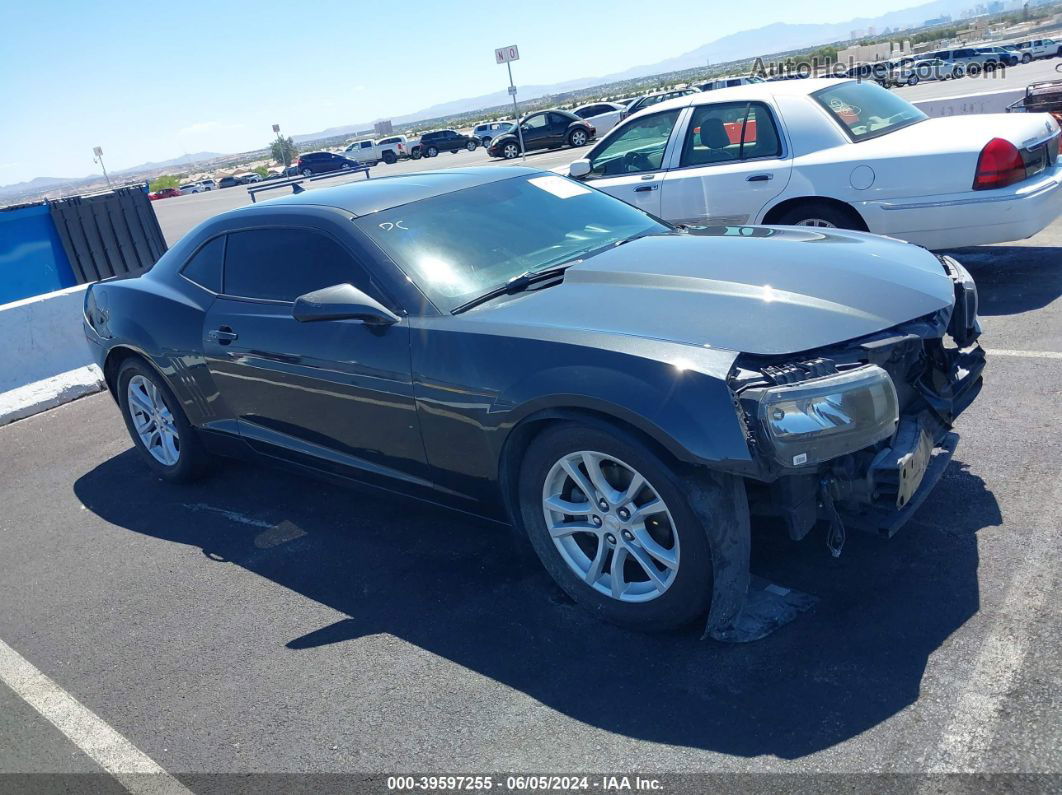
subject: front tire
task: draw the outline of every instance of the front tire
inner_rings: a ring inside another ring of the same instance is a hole
[[[120,369],[116,380],[119,403],[127,429],[139,454],[151,469],[162,478],[171,482],[189,482],[203,476],[209,469],[211,459],[164,379],[145,362],[137,357],[125,361]]]
[[[507,142],[502,147],[502,157],[507,160],[511,160],[519,157],[520,153],[519,147],[516,142]]]
[[[913,86],[917,85],[919,81],[919,76],[913,74],[908,77],[907,82],[907,86]]]
[[[430,146],[424,151],[424,156],[430,158],[438,156],[438,150],[435,146]]]
[[[712,569],[707,533],[690,506],[673,470],[642,442],[626,432],[566,422],[547,430],[535,439],[527,451],[520,472],[520,513],[534,550],[553,579],[581,607],[610,622],[639,631],[662,631],[685,625],[705,612],[711,599]]]
[[[466,149],[470,152],[474,152],[477,148],[478,144],[477,144],[476,140],[470,140],[466,145]]]
[[[313,171],[310,169],[305,169],[301,172],[304,177],[309,177],[313,175]]]
[[[1029,53],[1024,53],[1021,58],[1021,62],[1024,64],[1030,63],[1032,61],[1032,57]]]

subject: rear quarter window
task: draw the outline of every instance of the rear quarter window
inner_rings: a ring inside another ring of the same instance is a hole
[[[222,289],[222,266],[225,248],[225,235],[213,239],[202,245],[181,270],[183,276],[198,285],[214,293],[220,293]]]
[[[880,136],[926,119],[926,114],[901,97],[875,83],[849,81],[817,91],[810,95],[842,128],[853,142],[857,142]]]

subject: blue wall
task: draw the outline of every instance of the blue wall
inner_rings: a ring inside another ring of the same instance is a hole
[[[74,274],[63,248],[46,205],[36,205],[8,211],[0,211],[0,304],[6,303],[76,285]]]

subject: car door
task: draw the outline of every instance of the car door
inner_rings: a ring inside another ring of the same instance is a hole
[[[525,150],[534,150],[548,147],[550,138],[550,127],[547,113],[541,112],[527,117],[521,126]]]
[[[657,215],[660,210],[660,188],[668,155],[673,147],[673,135],[681,110],[673,109],[651,114],[628,122],[608,136],[592,149],[587,158],[590,162],[590,171],[585,178],[588,183],[628,203]]]
[[[301,219],[296,224],[231,231],[226,235],[222,291],[206,315],[203,332],[205,357],[222,405],[222,413],[235,421],[241,437],[261,452],[358,477],[371,482],[397,477],[419,483],[426,477],[426,466],[412,391],[409,351],[410,333],[405,319],[391,326],[372,326],[353,319],[301,323],[292,316],[293,302],[299,295],[339,283],[350,283],[387,305],[393,305],[351,249],[321,228]]]
[[[548,124],[549,128],[548,139],[548,145],[552,147],[564,145],[566,141],[568,129],[573,119],[558,113],[550,112],[548,115]]]
[[[720,225],[739,225],[756,222],[761,209],[787,186],[792,170],[792,161],[785,149],[783,137],[773,111],[763,102],[720,102],[692,106],[681,131],[682,145],[675,153],[674,164],[662,179],[660,216],[672,222]]]

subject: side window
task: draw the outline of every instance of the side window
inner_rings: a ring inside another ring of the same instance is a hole
[[[765,157],[777,157],[780,153],[780,143],[776,128],[766,107],[758,103],[720,103],[696,107],[690,121],[680,160],[680,167],[705,165]]]
[[[350,283],[362,289],[369,289],[368,281],[361,269],[341,246],[323,234],[301,229],[277,228],[242,231],[229,234],[225,250],[224,293],[232,296],[283,301],[291,301],[308,292],[341,283]]]
[[[662,167],[664,153],[679,114],[677,109],[639,119],[619,128],[615,134],[608,136],[591,156],[591,166],[590,177],[604,177],[658,170]]]
[[[185,265],[181,272],[186,278],[212,292],[221,294],[222,288],[222,265],[225,247],[225,236],[222,235],[211,240],[202,246]]]
[[[530,117],[525,121],[523,126],[533,130],[544,129],[547,125],[547,114],[537,114],[537,115]]]
[[[548,113],[549,121],[549,125],[554,128],[566,129],[571,122],[569,118],[556,113]]]

